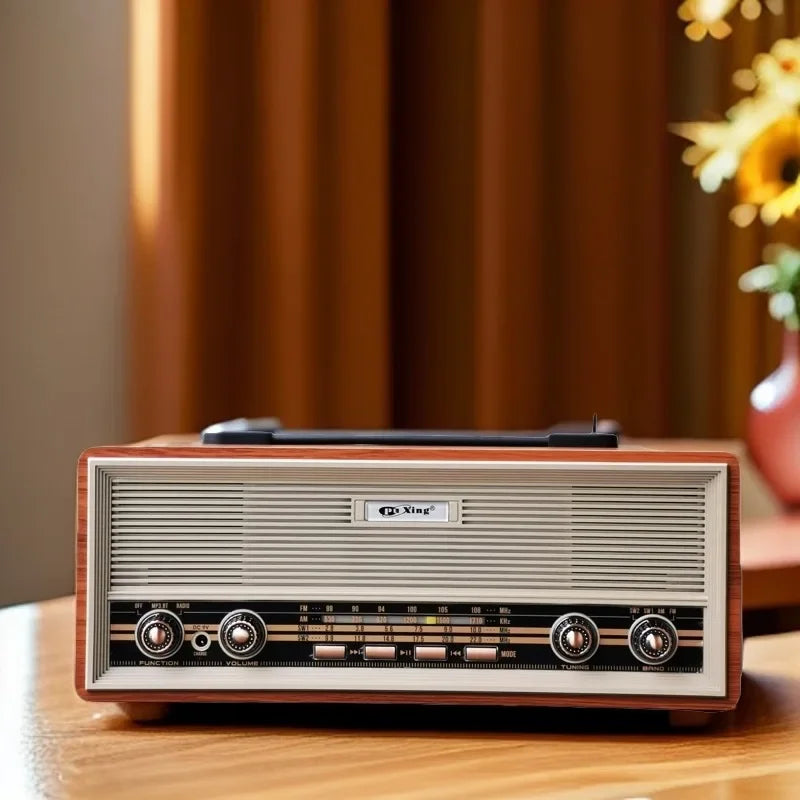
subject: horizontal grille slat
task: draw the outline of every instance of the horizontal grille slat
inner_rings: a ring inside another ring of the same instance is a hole
[[[609,535],[642,532],[646,534],[669,533],[674,532],[679,534],[696,535],[702,534],[702,526],[691,527],[684,525],[671,526],[658,523],[644,523],[625,525],[619,523],[612,527],[596,528],[589,522],[570,525],[566,523],[560,526],[531,523],[527,524],[508,522],[504,524],[483,524],[471,526],[474,530],[483,532],[498,531],[506,531],[511,532],[536,530],[542,533],[560,533],[568,536],[570,531],[589,535],[595,533],[602,535]],[[250,526],[244,521],[212,519],[207,527],[193,520],[196,532],[200,533],[218,530],[223,533],[233,530],[247,530],[249,534],[256,536],[260,533],[268,533],[270,529],[276,531],[291,531],[300,538],[305,530],[310,534],[326,530],[336,523],[319,521],[300,523],[284,523],[268,528],[264,526]],[[150,524],[139,521],[132,523],[114,520],[112,524],[121,532],[138,532],[145,533],[155,531],[167,533],[174,530],[187,531],[176,519],[174,526],[166,526],[163,522]],[[349,521],[341,520],[341,526],[349,525]],[[469,528],[464,524],[465,535]]]
[[[662,544],[671,540],[692,540],[703,541],[702,531],[670,531],[654,539],[651,529],[624,531],[612,528],[595,530],[585,529],[565,533],[564,528],[539,529],[535,541],[543,543],[550,541],[565,542],[590,541],[633,541],[640,539]],[[184,541],[187,534],[197,541],[208,540],[233,541],[244,535],[243,527],[217,528],[195,528],[174,526],[169,528],[150,527],[139,529],[120,529],[114,539],[115,543],[133,541]],[[436,541],[453,542],[452,535],[442,534],[442,529],[433,529],[424,532],[398,528],[377,534],[367,529],[352,537],[353,528],[333,531],[325,536],[324,531],[312,530],[302,537],[302,542],[368,542],[371,536],[375,541],[384,542]],[[489,543],[530,541],[530,532],[511,530],[504,536],[494,535],[486,537],[484,530],[466,529],[459,531],[458,542],[483,541]],[[248,541],[255,543],[262,540],[298,542],[298,534],[295,530],[290,536],[283,527],[270,530],[263,528],[247,530]]]
[[[586,555],[571,558],[618,558],[619,554],[625,554],[627,558],[633,560],[637,558],[658,559],[666,556],[680,560],[694,560],[702,548],[697,546],[687,548],[675,553],[675,548],[661,547],[635,549],[612,545],[607,547],[593,546],[582,546],[581,551]],[[457,557],[464,553],[481,554],[485,551],[481,547],[469,546],[460,547],[457,554],[452,554],[452,548],[447,545],[408,546],[403,548],[384,545],[349,546],[340,543],[339,550],[343,553],[349,553],[351,558],[367,553],[377,553],[384,556],[397,556],[413,553],[426,556],[446,554],[450,557]],[[248,561],[252,562],[260,558],[278,558],[285,555],[296,554],[311,559],[319,556],[308,554],[307,549],[294,546],[264,546],[258,547],[239,544],[226,547],[216,545],[208,546],[198,545],[193,548],[193,553],[204,555],[211,553],[222,555],[234,553],[238,559],[246,549]],[[143,554],[155,559],[168,556],[186,555],[186,549],[169,545],[163,546],[117,546],[111,549],[118,561],[139,560]],[[545,559],[550,555],[556,556],[571,555],[573,550],[567,545],[530,548],[533,557]],[[495,553],[509,553],[524,559],[525,549],[499,545],[493,548]]]
[[[257,483],[244,484],[233,478],[227,483],[208,483],[200,477],[193,483],[165,481],[160,482],[155,477],[146,483],[135,483],[117,476],[112,491],[113,500],[128,493],[160,496],[175,493],[179,496],[194,493],[205,496],[219,492],[241,496],[246,486],[248,494],[253,497],[275,495],[285,498],[341,499],[342,496],[376,494],[384,496],[387,490],[396,495],[413,491],[416,497],[429,496],[433,497],[461,492],[467,483],[452,484],[436,479],[435,484],[410,484],[401,489],[397,484],[364,482],[344,484],[328,483],[321,478],[318,485],[302,487],[279,481],[269,485]],[[664,496],[670,496],[681,502],[703,501],[705,491],[697,482],[685,485],[685,478],[678,484],[668,485],[675,477],[664,476],[664,485],[642,483],[643,476],[632,473],[626,477],[626,485],[596,486],[579,482],[580,472],[570,474],[570,486],[568,492],[559,484],[543,482],[532,485],[529,474],[522,483],[504,479],[503,485],[483,485],[472,483],[470,497],[477,501],[489,501],[513,495],[523,502],[533,499],[562,499],[568,495],[575,498],[617,498],[621,496],[641,499]],[[701,474],[697,476],[701,482],[712,476]]]
[[[203,565],[209,562],[200,562],[194,565],[197,575],[205,575],[246,573],[252,575],[272,576],[276,574],[301,576],[305,574],[320,573],[329,573],[333,576],[347,574],[359,574],[365,576],[381,575],[388,572],[394,573],[400,565],[413,566],[415,572],[426,572],[439,575],[460,574],[462,570],[454,566],[450,569],[421,562],[399,559],[388,565],[379,567],[351,562],[346,566],[339,564],[318,564],[312,561],[301,563],[290,561],[285,563],[278,569],[275,563],[266,568],[254,564],[227,570],[222,568],[212,569]],[[593,572],[595,566],[572,563],[567,570],[563,565],[550,565],[543,563],[530,567],[520,564],[513,564],[499,559],[492,562],[492,566],[487,566],[483,560],[465,559],[462,563],[481,564],[481,573],[498,573],[519,575],[552,573],[567,574]],[[626,574],[630,569],[627,564],[621,567],[606,565],[603,570],[604,574]],[[167,570],[172,570],[172,566],[160,567],[156,565],[149,565],[149,571],[153,576],[157,576]],[[664,574],[683,574],[692,570],[673,568],[664,568]],[[137,571],[135,567],[127,568],[121,565],[117,570],[119,575]],[[449,563],[454,565],[459,563],[460,559],[455,559]],[[331,566],[335,567],[335,572],[331,571]]]
[[[559,576],[548,580],[543,578],[536,581],[536,587],[556,591],[580,589],[618,590],[619,580],[615,575],[599,580],[594,579],[582,580],[576,578],[566,581]],[[225,587],[230,591],[230,581],[204,580],[200,585],[203,589],[197,589],[198,583],[194,578],[178,578],[171,581],[132,580],[125,585],[125,591],[151,586],[184,586],[183,595],[188,596],[193,591],[212,592],[215,587]],[[475,578],[469,582],[468,588],[491,589],[499,593],[508,589],[531,589],[530,581],[511,578],[499,584],[496,579]],[[315,593],[325,595],[330,588],[347,587],[357,590],[365,586],[363,579],[344,576],[313,582]],[[419,580],[415,577],[403,578],[380,576],[380,587],[424,589],[431,588],[431,576],[425,576],[426,580]],[[644,592],[651,592],[652,583],[645,578],[637,579],[625,580],[625,592],[635,589]],[[271,580],[269,585],[296,589],[298,585],[305,587],[305,583],[299,584],[297,578],[289,576]],[[464,586],[463,578],[452,579],[433,576],[436,580],[436,587],[459,588]],[[677,582],[667,591],[678,593],[699,592],[696,585]]]
[[[251,558],[249,554],[245,568],[241,561],[228,557],[210,558],[207,554],[186,556],[178,562],[186,565],[211,564],[218,566],[228,563],[235,565],[237,569],[264,573],[282,570],[290,567],[316,569],[317,565],[334,567],[339,571],[362,565],[381,571],[382,567],[374,567],[375,556],[349,556],[347,567],[342,566],[337,558],[321,556],[274,555],[266,559]],[[525,558],[504,558],[498,553],[491,563],[509,571],[521,572],[535,567],[547,571],[557,570],[564,572],[586,568],[593,568],[598,564],[605,564],[605,571],[627,571],[632,566],[646,567],[652,564],[651,558],[626,558],[624,566],[619,567],[620,561],[618,557],[593,558],[589,557],[564,559],[535,557]],[[419,565],[419,569],[428,569],[432,563],[436,563],[439,570],[454,564],[485,564],[485,559],[474,553],[448,556],[437,561],[431,559],[429,554],[393,556],[390,568],[394,569],[399,565]],[[685,560],[661,558],[658,562],[658,567],[666,572],[695,571],[691,559]],[[138,558],[117,558],[117,572],[139,571]],[[149,561],[149,570],[174,569],[175,559],[153,557]]]

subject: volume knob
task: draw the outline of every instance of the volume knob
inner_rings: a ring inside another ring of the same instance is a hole
[[[629,646],[633,655],[641,662],[650,665],[664,664],[674,656],[678,648],[679,640],[677,631],[673,623],[668,619],[660,615],[652,614],[637,618],[629,630]]]
[[[219,643],[222,650],[230,657],[241,660],[252,658],[258,654],[265,645],[267,638],[267,629],[261,617],[254,612],[246,609],[240,609],[231,612],[224,617],[219,626]]]
[[[578,613],[571,613],[558,618],[551,628],[550,639],[552,648],[558,658],[565,662],[575,664],[582,663],[590,659],[595,653],[599,645],[599,633],[595,624],[588,616]]]
[[[135,641],[138,648],[145,656],[155,659],[165,659],[176,653],[184,640],[184,630],[180,618],[172,612],[162,609],[143,614],[137,625],[135,635]]]

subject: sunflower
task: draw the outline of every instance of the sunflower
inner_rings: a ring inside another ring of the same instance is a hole
[[[669,126],[672,131],[693,142],[683,153],[684,163],[692,166],[694,174],[705,191],[716,192],[724,181],[736,178],[742,203],[731,210],[730,218],[738,225],[743,227],[751,223],[759,213],[766,224],[773,224],[783,216],[793,216],[798,206],[799,188],[793,188],[797,182],[792,162],[797,145],[797,116],[800,105],[800,38],[778,40],[768,53],[759,54],[754,58],[751,69],[738,71],[735,76],[737,85],[751,93],[729,108],[723,120],[712,122],[688,122]]]
[[[732,29],[725,18],[733,8],[739,5],[741,14],[745,19],[752,20],[760,16],[762,9],[762,2],[774,14],[782,14],[783,6],[783,0],[685,0],[679,7],[677,12],[680,19],[688,23],[685,29],[686,36],[695,41],[700,41],[708,34],[717,39],[722,39],[729,35]]]
[[[736,175],[737,194],[741,205],[732,210],[732,218],[737,221],[737,217],[744,221],[748,216],[752,219],[756,207],[760,207],[762,221],[770,226],[783,217],[792,217],[800,207],[800,117],[793,115],[782,118],[768,127],[743,151]]]

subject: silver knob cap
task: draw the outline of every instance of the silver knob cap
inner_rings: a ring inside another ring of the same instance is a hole
[[[239,645],[243,645],[247,643],[251,636],[251,631],[241,625],[237,625],[230,630],[230,637],[233,642]]]
[[[661,633],[656,631],[650,631],[645,638],[645,644],[648,650],[655,652],[657,652],[663,649],[665,641]]]
[[[146,637],[150,644],[156,647],[160,647],[166,642],[168,635],[166,631],[160,626],[152,625],[154,626],[149,627],[147,631]]]
[[[570,648],[577,650],[582,648],[585,641],[585,636],[582,630],[576,628],[572,628],[567,631],[565,638]]]
[[[558,618],[551,628],[550,637],[551,647],[558,658],[568,663],[578,664],[589,660],[596,652],[599,645],[599,632],[594,622],[586,615],[575,612]]]
[[[147,657],[153,659],[165,659],[175,654],[182,645],[184,637],[184,629],[180,618],[172,612],[162,609],[158,609],[144,614],[137,624],[135,635],[135,642],[139,650]]]
[[[636,619],[630,629],[628,639],[630,651],[638,661],[650,665],[659,665],[668,662],[677,652],[679,644],[678,632],[673,623],[667,618],[657,614],[649,614]]]
[[[220,623],[218,639],[220,647],[226,655],[232,658],[242,660],[254,658],[263,648],[267,639],[267,629],[261,617],[256,613],[247,609],[238,609],[227,614]]]

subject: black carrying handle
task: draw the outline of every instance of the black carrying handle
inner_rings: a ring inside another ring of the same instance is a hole
[[[282,429],[279,419],[271,418],[249,419],[241,418],[214,424],[202,430],[202,443],[220,445],[352,445],[407,446],[520,447],[615,448],[619,445],[617,433],[597,431],[597,418],[595,414],[591,430],[583,431],[556,430],[544,431],[490,432],[450,430],[406,430]]]

